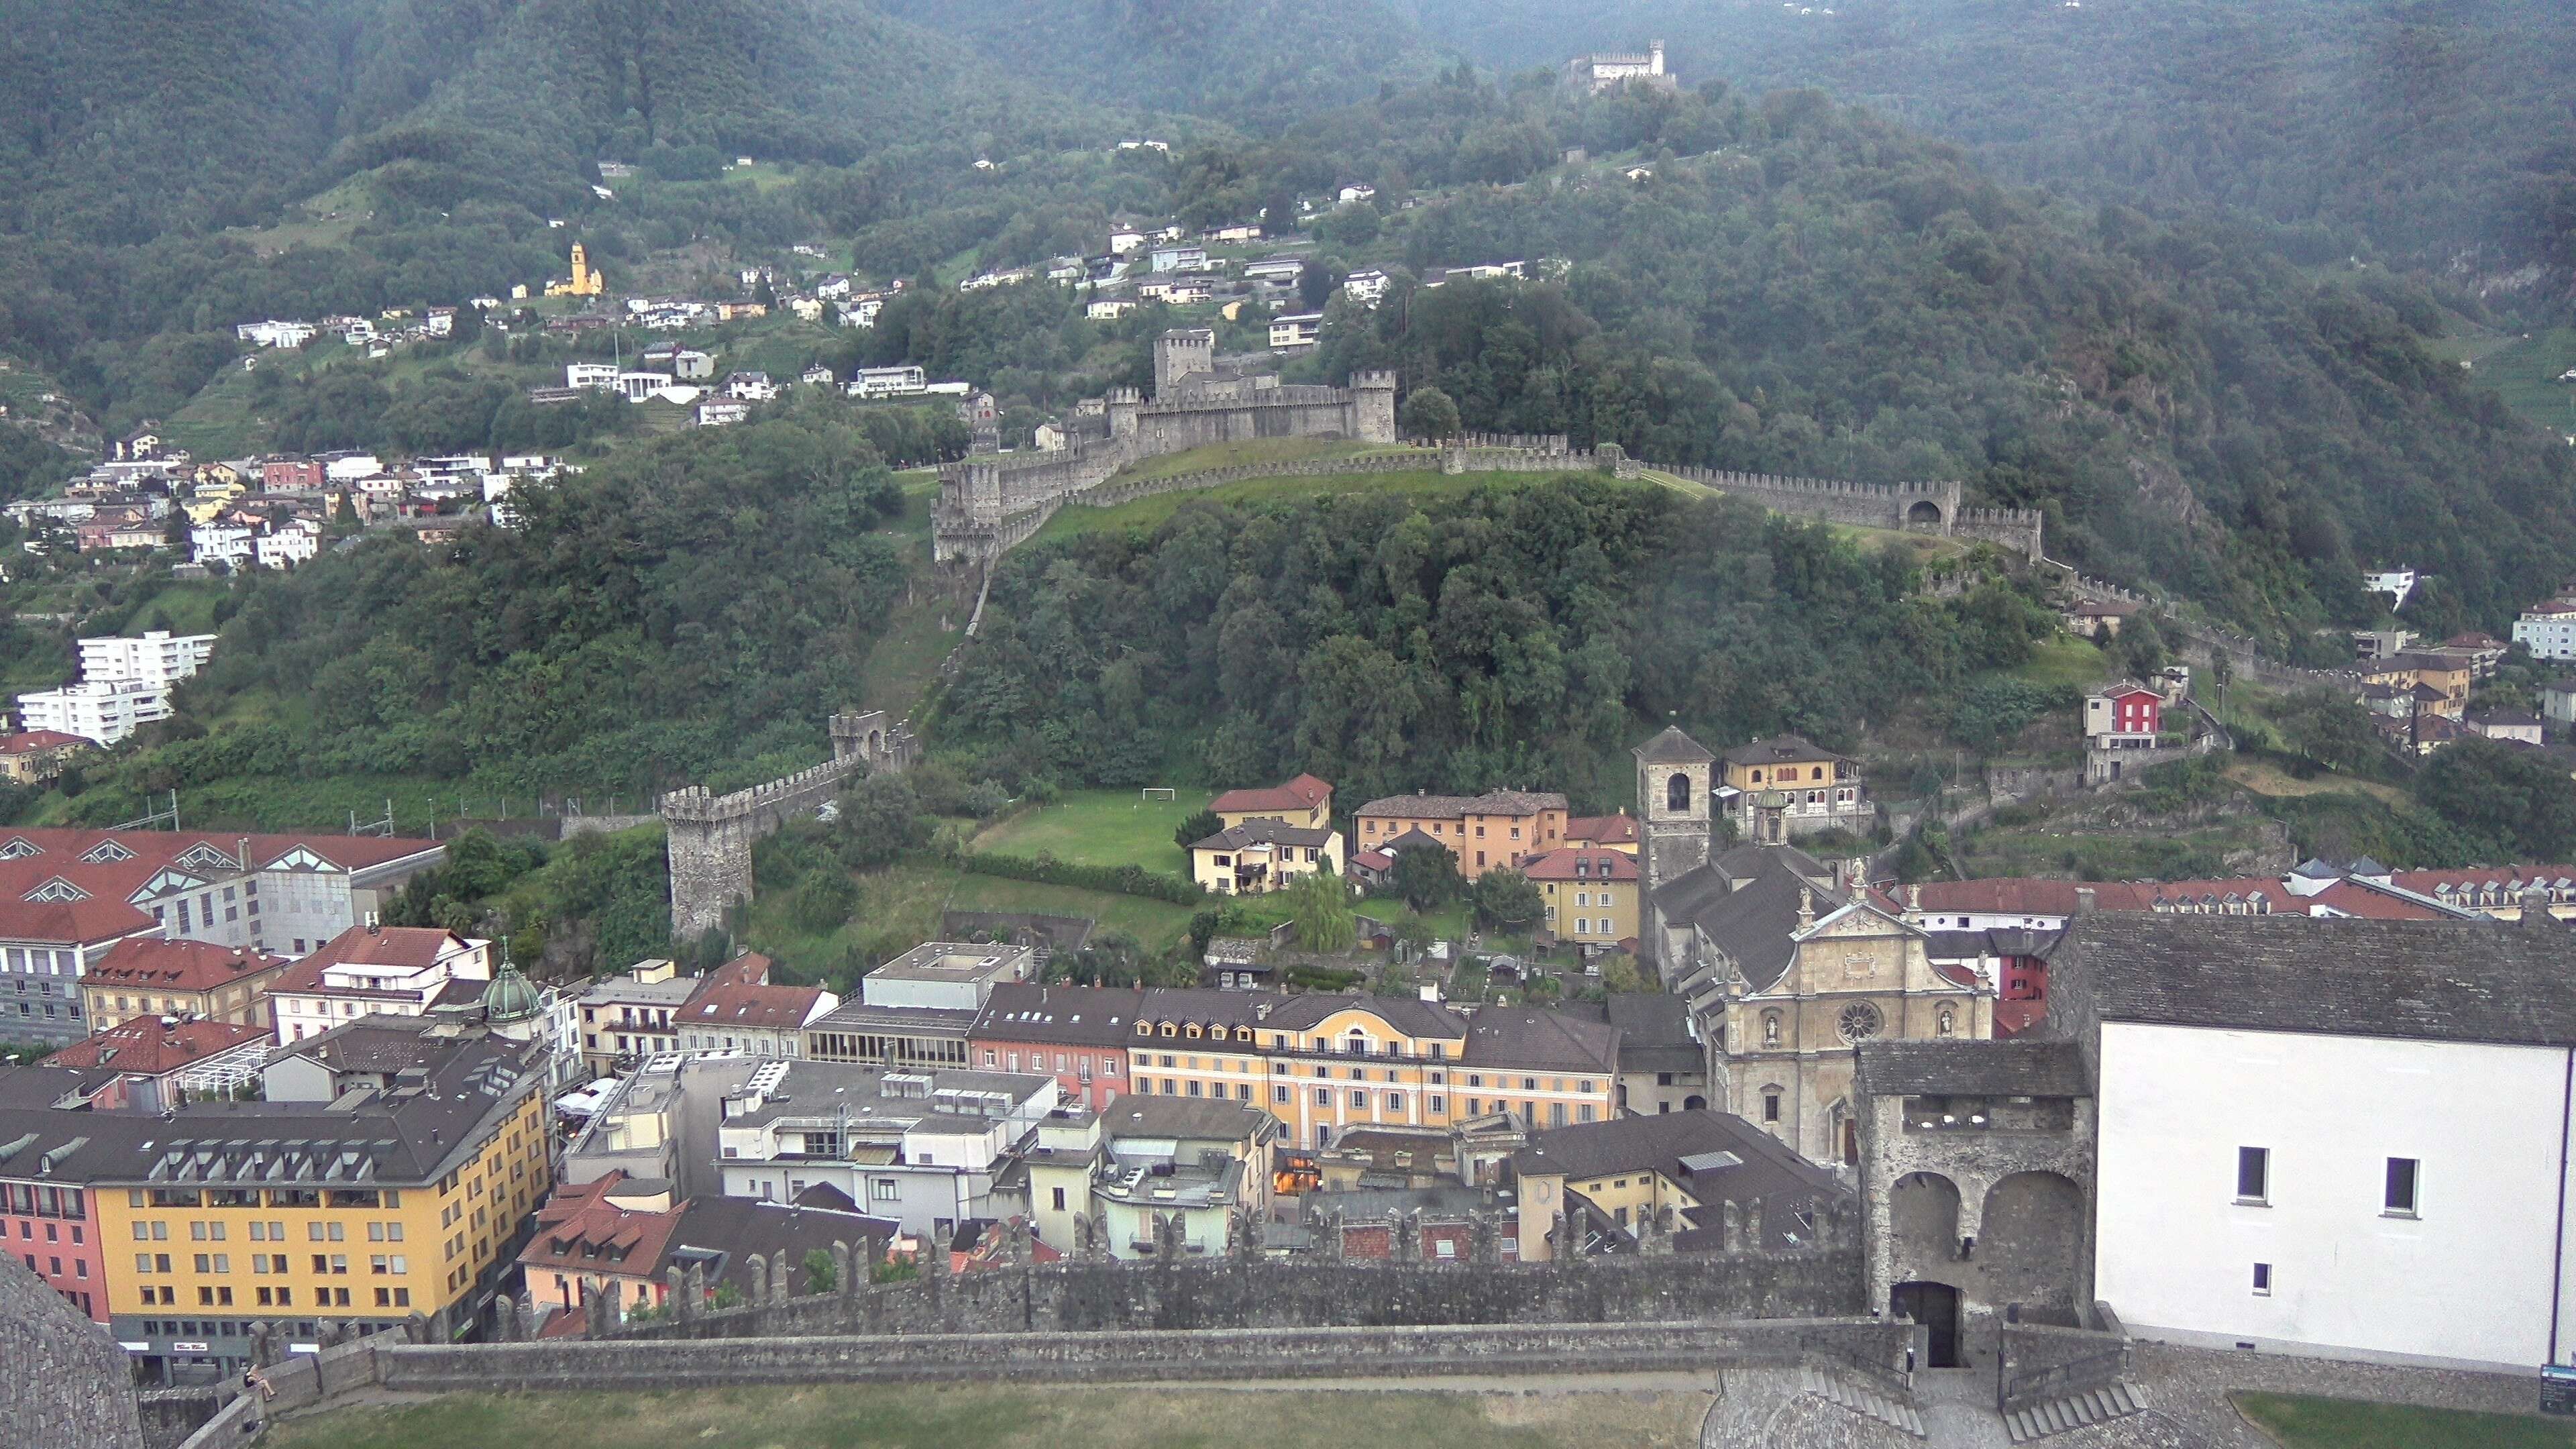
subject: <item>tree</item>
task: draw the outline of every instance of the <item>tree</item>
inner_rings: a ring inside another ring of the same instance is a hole
[[[1301,948],[1320,954],[1334,954],[1350,950],[1356,944],[1356,919],[1343,878],[1330,870],[1316,870],[1300,878],[1289,890],[1291,913]]]
[[[2317,689],[2303,692],[2285,704],[2277,718],[2283,742],[2292,752],[2329,769],[2373,774],[2382,756],[2380,737],[2367,712],[2357,703],[2331,690]]]
[[[902,853],[920,845],[927,838],[916,795],[902,775],[872,773],[842,794],[836,831],[838,858],[852,869],[869,869],[889,864]]]
[[[2559,861],[2576,852],[2576,781],[2537,752],[2482,738],[2465,738],[2436,752],[2416,782],[2416,794],[2432,809],[2455,826],[2502,843],[2522,860]]]
[[[830,1250],[817,1248],[808,1251],[803,1260],[806,1294],[830,1294],[838,1289],[840,1276]]]
[[[1398,852],[1389,875],[1390,888],[1416,911],[1429,910],[1457,898],[1465,884],[1459,872],[1454,853],[1435,842],[1422,842]]]
[[[1330,299],[1340,282],[1334,270],[1314,260],[1307,260],[1300,268],[1297,283],[1300,303],[1307,311],[1320,311]]]
[[[1655,989],[1640,969],[1635,959],[1623,953],[1614,953],[1603,959],[1601,983],[1605,991],[1611,993],[1639,993]]]
[[[1472,891],[1474,910],[1479,923],[1515,934],[1527,933],[1544,917],[1544,902],[1538,886],[1517,870],[1495,868],[1477,878]]]
[[[1212,810],[1203,809],[1187,817],[1174,831],[1174,842],[1185,851],[1199,841],[1220,833],[1226,828],[1224,820]]]
[[[1414,390],[1406,397],[1400,410],[1399,429],[1403,435],[1440,440],[1456,437],[1461,430],[1461,416],[1457,403],[1441,388],[1426,386]]]

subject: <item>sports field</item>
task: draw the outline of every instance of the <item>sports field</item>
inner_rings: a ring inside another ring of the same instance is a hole
[[[1172,800],[1147,800],[1131,789],[1068,792],[1059,803],[1018,813],[978,834],[972,844],[975,850],[1029,857],[1045,854],[1066,862],[1110,866],[1136,864],[1157,872],[1186,877],[1189,865],[1173,834],[1185,819],[1209,806],[1211,791],[1178,787]]]

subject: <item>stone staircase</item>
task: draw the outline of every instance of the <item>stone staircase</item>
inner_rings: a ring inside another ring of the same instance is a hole
[[[1917,1438],[1926,1437],[1925,1424],[1915,1408],[1849,1376],[1808,1362],[1799,1368],[1799,1388],[1857,1413],[1879,1421]]]
[[[2087,1390],[2004,1413],[2003,1417],[2014,1444],[2021,1444],[2144,1411],[2150,1405],[2144,1388],[2124,1378],[2100,1388]]]

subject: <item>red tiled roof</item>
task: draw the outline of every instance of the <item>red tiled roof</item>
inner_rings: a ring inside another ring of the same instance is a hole
[[[94,742],[84,737],[53,730],[34,730],[0,736],[0,754],[23,754],[70,745],[95,747]]]
[[[587,1184],[559,1185],[537,1212],[537,1228],[517,1259],[522,1266],[566,1269],[641,1278],[655,1277],[683,1213],[679,1206],[657,1212],[621,1208],[607,1201],[611,1191],[628,1176],[621,1168]]]
[[[2304,900],[2307,906],[2326,908],[2343,915],[2371,919],[2400,920],[2432,920],[2451,919],[2438,910],[2363,886],[2344,881]]]
[[[744,953],[704,976],[700,987],[674,1016],[675,1025],[709,1027],[792,1028],[804,1025],[824,993],[818,988],[769,984],[773,962],[759,953]]]
[[[336,965],[392,966],[418,970],[434,965],[453,943],[462,947],[463,939],[452,932],[438,927],[353,926],[329,940],[299,964],[306,967]]]
[[[1220,814],[1267,810],[1303,811],[1312,809],[1330,797],[1332,786],[1310,774],[1301,774],[1279,786],[1230,790],[1218,796],[1210,808]]]
[[[84,977],[90,984],[136,986],[202,992],[288,964],[284,958],[261,952],[191,940],[174,940],[153,936],[137,936],[118,942]]]
[[[1569,847],[1552,850],[1523,861],[1522,874],[1533,880],[1564,881],[1604,879],[1634,881],[1640,877],[1635,857],[1614,850]],[[1578,861],[1586,864],[1586,872],[1579,877],[1575,871]]]
[[[1639,839],[1637,823],[1634,817],[1622,813],[1604,817],[1578,817],[1568,821],[1564,835],[1569,842],[1602,846],[1637,843]]]
[[[249,1042],[271,1040],[268,1028],[203,1019],[166,1024],[161,1018],[144,1015],[55,1052],[46,1062],[48,1066],[99,1068],[141,1075],[161,1076]]]
[[[119,900],[94,895],[86,900],[30,902],[0,898],[0,933],[13,939],[87,945],[160,929],[158,922],[149,914]]]

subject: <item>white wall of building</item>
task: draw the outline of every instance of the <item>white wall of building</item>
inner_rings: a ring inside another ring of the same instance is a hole
[[[2096,1290],[2140,1336],[2226,1347],[2528,1370],[2549,1359],[2554,1316],[2559,1362],[2576,1357],[2576,1245],[2566,1237],[2562,1203],[2569,1055],[2566,1050],[2379,1038],[2212,1030],[2109,1022],[2102,1026]],[[2417,1217],[2383,1213],[2386,1160],[2396,1156],[2420,1161]],[[2236,1198],[2239,1147],[2270,1148],[2268,1204],[2240,1204]],[[2271,1264],[2270,1293],[2253,1290],[2254,1264]]]

